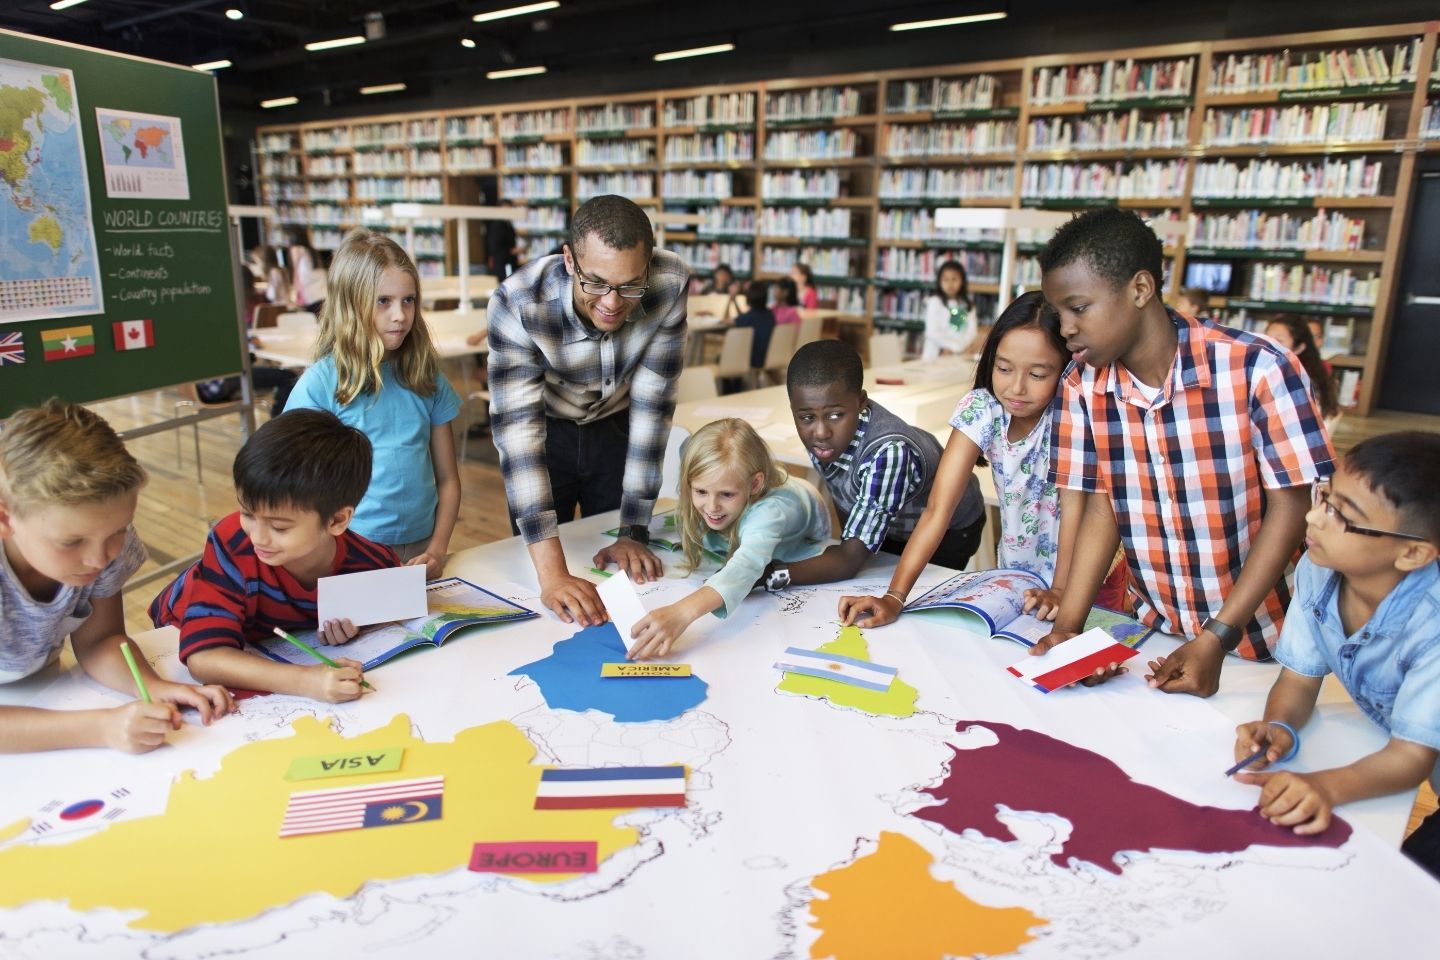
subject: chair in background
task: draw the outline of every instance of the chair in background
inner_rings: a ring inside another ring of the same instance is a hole
[[[711,315],[720,320],[728,320],[738,315],[734,295],[720,293],[715,294],[692,295],[687,298],[687,316],[694,317],[705,315]]]
[[[774,327],[767,349],[762,368],[755,372],[754,380],[757,387],[765,385],[764,381],[769,380],[776,384],[784,384],[785,374],[789,361],[794,356],[800,324],[785,324]]]
[[[474,421],[475,405],[481,404],[486,413],[488,423],[488,405],[491,399],[491,395],[488,389],[481,389],[467,393],[462,404],[463,421],[459,459],[462,463],[467,459],[468,441]]]
[[[662,461],[662,479],[660,493],[660,497],[673,496],[679,498],[681,451],[683,444],[690,437],[690,432],[682,427],[672,425]]]
[[[747,379],[750,373],[750,355],[753,342],[754,330],[748,327],[730,328],[725,332],[718,364],[703,366],[717,382],[721,379]]]
[[[718,392],[715,377],[709,368],[702,366],[683,368],[677,381],[676,402],[681,403],[697,400],[710,399],[718,396]]]
[[[880,333],[871,335],[869,343],[869,361],[868,365],[870,369],[899,365],[903,360],[903,339],[901,335]]]
[[[289,312],[289,307],[284,304],[262,304],[255,309],[254,318],[254,327],[259,328],[272,328],[277,326],[277,320],[280,315]]]
[[[809,311],[800,310],[801,320],[799,324],[793,349],[796,350],[809,343],[822,338],[822,330],[823,320]]]

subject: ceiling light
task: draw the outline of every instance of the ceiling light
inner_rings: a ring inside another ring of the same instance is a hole
[[[476,42],[472,39],[468,37],[462,37],[460,41],[462,46],[468,49],[474,49],[476,46]]]
[[[361,87],[359,93],[363,95],[368,95],[404,91],[408,86],[402,82],[393,83]]]
[[[487,72],[486,77],[493,80],[529,76],[547,73],[547,68],[543,66],[534,66],[499,70]]]
[[[654,54],[653,60],[658,62],[733,51],[735,47],[732,42],[713,45]]]
[[[473,15],[472,20],[476,22],[485,22],[555,9],[561,5],[557,0],[545,0],[545,2],[539,2],[488,12]]]
[[[260,108],[268,109],[292,105],[298,103],[298,97],[294,96],[287,96],[278,98],[260,101]]]
[[[63,10],[80,4],[86,2],[86,0],[57,0],[49,5],[51,10]]]
[[[244,18],[244,11],[236,7],[229,7],[224,11],[226,18],[236,22]]]
[[[1003,11],[920,21],[916,21],[893,24],[889,29],[893,31],[906,31],[1005,19],[1009,15]]]
[[[192,69],[203,71],[213,71],[226,68],[233,66],[232,60],[224,59],[192,65]]]
[[[366,43],[366,37],[359,35],[345,37],[308,43],[303,46],[308,51],[319,51],[361,44]]]

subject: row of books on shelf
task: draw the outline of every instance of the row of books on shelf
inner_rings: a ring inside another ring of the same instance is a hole
[[[1421,44],[1419,37],[1407,42],[1398,42],[1387,47],[1379,45],[1319,50],[1285,50],[1260,53],[1232,53],[1212,61],[1209,85],[1209,92],[1232,94],[1288,90],[1293,91],[1407,82],[1415,83]]]
[[[940,228],[935,226],[933,210],[921,208],[899,208],[879,211],[876,221],[876,237],[882,239],[933,242],[1002,244],[1004,239],[1001,231],[976,228]]]
[[[768,133],[765,140],[764,156],[766,160],[828,159],[846,159],[856,157],[861,141],[853,129],[845,128],[833,130],[785,130]]]
[[[792,170],[766,171],[761,178],[761,198],[766,199],[795,199],[818,200],[835,199],[841,196],[841,181],[839,172],[834,169]]]
[[[663,110],[663,122],[665,126],[698,126],[710,124],[753,124],[755,120],[756,96],[754,92],[736,92],[726,94],[708,95],[698,95],[688,98],[666,99]]]
[[[446,169],[449,174],[463,174],[493,170],[495,165],[495,154],[493,148],[484,146],[446,146]]]
[[[357,178],[354,183],[354,199],[365,201],[407,200],[415,201],[440,202],[443,198],[443,181],[439,177],[418,178],[377,177],[373,178]]]
[[[569,110],[565,108],[554,108],[501,114],[499,131],[501,140],[521,137],[538,136],[569,132]]]
[[[485,141],[492,141],[496,139],[496,131],[492,118],[488,116],[452,117],[446,119],[444,129],[446,146],[457,143],[473,144]]]
[[[577,198],[582,202],[591,197],[607,194],[617,194],[638,200],[653,198],[655,178],[653,173],[617,172],[597,174],[583,174],[578,177],[576,188]]]
[[[1031,102],[1038,105],[1078,102],[1167,97],[1190,97],[1192,90],[1195,63],[1191,56],[1172,60],[1137,61],[1131,58],[1110,60],[1097,64],[1071,64],[1036,68],[1033,73],[1030,95]]]
[[[526,261],[534,260],[551,254],[560,243],[557,239],[544,236],[532,236],[522,238],[520,245]]]
[[[577,110],[576,127],[578,133],[586,133],[620,131],[632,129],[645,129],[654,127],[654,107],[649,104],[608,104],[599,106],[582,107]]]
[[[908,249],[882,246],[877,252],[876,269],[877,280],[934,283],[940,265],[949,261],[955,261],[963,265],[970,284],[998,282],[1001,266],[1001,254],[995,251],[978,250]]]
[[[356,154],[354,158],[354,173],[359,174],[424,173],[438,173],[442,171],[442,160],[440,150],[431,148]],[[323,157],[315,159],[345,159],[342,157],[334,158]]]
[[[1383,172],[1381,162],[1362,155],[1348,158],[1330,157],[1304,161],[1286,161],[1256,158],[1242,164],[1225,159],[1202,161],[1197,164],[1191,196],[1198,198],[1293,198],[1359,196],[1377,196],[1380,192]]]
[[[1174,198],[1178,204],[1184,190],[1187,160],[1149,160],[1141,162],[1035,163],[1024,165],[1021,186],[1022,197],[1039,199],[1112,198]]]
[[[851,248],[813,247],[762,246],[761,271],[768,273],[786,273],[797,263],[806,263],[816,275],[827,277],[851,277],[852,253]]]
[[[1015,152],[1018,140],[1018,122],[1014,120],[987,120],[973,123],[898,124],[888,127],[884,148],[885,155],[895,157],[922,156],[964,156]]]
[[[1324,305],[1373,306],[1377,300],[1380,278],[1375,271],[1359,272],[1349,268],[1337,269],[1305,264],[1256,264],[1251,270],[1247,293],[1251,300]]]
[[[1077,118],[1057,116],[1030,120],[1027,144],[1029,150],[1142,150],[1182,148],[1188,145],[1190,113],[1188,108],[1180,111],[1144,112],[1137,109],[1114,111]]]
[[[352,145],[357,151],[380,148],[405,148],[419,144],[439,144],[441,127],[438,118],[418,118],[405,121],[360,124],[351,128]]]
[[[1427,139],[1435,139],[1440,138],[1440,103],[1432,101],[1423,107],[1420,129],[1420,137]]]
[[[728,171],[706,171],[684,170],[664,173],[662,180],[662,194],[667,199],[726,199],[733,196],[733,174]]]
[[[1207,108],[1202,127],[1202,144],[1210,146],[1248,146],[1258,143],[1301,144],[1345,141],[1366,142],[1385,139],[1388,108],[1384,103],[1341,102],[1229,109]]]
[[[732,130],[713,133],[700,133],[666,138],[664,157],[666,163],[750,162],[755,158],[755,135],[753,131]]]
[[[1356,340],[1357,317],[1324,317],[1320,319],[1322,326],[1322,334],[1319,346],[1323,357],[1350,355]],[[1267,326],[1273,321],[1275,311],[1255,311],[1248,308],[1225,308],[1211,309],[1208,315],[1216,324],[1255,333],[1264,333]]]
[[[1012,197],[1015,189],[1015,175],[1013,165],[960,168],[956,169],[898,168],[880,171],[878,194],[881,199],[922,199],[926,198],[949,199],[961,197]]]
[[[504,166],[518,168],[545,168],[565,165],[564,150],[561,145],[554,143],[536,143],[514,146],[506,146],[502,152]]]
[[[514,174],[501,177],[500,189],[502,197],[508,199],[562,199],[566,195],[564,178],[554,174]]]
[[[555,232],[567,229],[568,221],[568,213],[564,208],[557,206],[543,206],[539,207],[520,207],[522,218],[514,223],[516,229],[534,232]]]
[[[852,87],[828,86],[799,91],[790,91],[769,94],[766,101],[766,122],[789,122],[857,116],[861,113],[862,96],[858,88]]]
[[[851,210],[846,208],[792,207],[777,207],[767,206],[762,209],[759,221],[759,232],[765,236],[838,238],[849,237],[852,221]],[[753,227],[753,211],[747,211],[751,214]]]
[[[927,110],[934,112],[955,112],[993,109],[997,107],[1001,86],[997,77],[991,74],[978,74],[964,77],[893,81],[887,85],[885,110],[889,113],[913,113]]]
[[[1189,247],[1255,250],[1289,250],[1358,251],[1364,249],[1366,226],[1365,219],[1348,216],[1344,212],[1320,209],[1310,216],[1252,210],[1223,213],[1192,214],[1188,241]]]
[[[578,165],[650,165],[654,163],[655,153],[654,141],[647,139],[584,139],[579,141],[576,147],[576,161]]]
[[[697,230],[700,234],[739,235],[750,235],[755,232],[756,222],[756,214],[753,208],[738,206],[715,206],[703,208],[699,212],[702,221],[697,225]],[[815,213],[825,213],[820,209],[816,209]],[[848,218],[849,210],[844,212]]]
[[[701,243],[674,242],[667,245],[671,251],[680,256],[693,269],[701,269],[712,271],[721,263],[728,264],[736,274],[748,275],[752,273],[753,255],[750,244],[721,242]]]
[[[301,175],[299,158],[294,156],[271,156],[267,155],[262,158],[260,166],[262,177],[297,177]]]

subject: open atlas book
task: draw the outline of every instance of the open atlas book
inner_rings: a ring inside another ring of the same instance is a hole
[[[539,614],[458,577],[448,577],[426,584],[427,615],[410,620],[364,628],[355,639],[344,645],[317,647],[328,656],[350,658],[361,662],[366,671],[404,652],[423,645],[438,647],[456,632],[472,627],[533,618]],[[279,638],[262,641],[258,646],[261,653],[277,661],[302,665],[313,665],[316,661],[310,655]],[[314,630],[298,635],[308,643],[317,644]]]
[[[1028,571],[1004,568],[959,574],[904,605],[904,612],[921,613],[942,622],[948,620],[957,626],[1014,641],[1028,647],[1052,631],[1053,623],[1023,612],[1025,591],[1032,588],[1049,588],[1044,579]],[[1081,632],[1102,627],[1115,641],[1135,648],[1153,633],[1154,629],[1125,614],[1098,606],[1092,609]]]

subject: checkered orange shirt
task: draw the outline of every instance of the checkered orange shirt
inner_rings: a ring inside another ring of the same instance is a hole
[[[1306,485],[1333,472],[1333,451],[1306,374],[1295,357],[1264,338],[1171,313],[1179,338],[1173,371],[1151,404],[1119,363],[1103,369],[1071,365],[1055,401],[1050,479],[1062,487],[1109,494],[1132,575],[1130,589],[1138,617],[1161,631],[1193,638],[1207,618],[1217,614],[1237,579],[1263,517],[1266,490]],[[1249,623],[1237,652],[1248,659],[1268,659],[1290,600],[1293,562]]]

